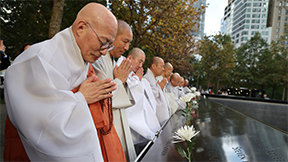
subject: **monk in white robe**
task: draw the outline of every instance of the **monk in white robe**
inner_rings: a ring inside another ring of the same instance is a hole
[[[177,79],[179,79],[179,83],[178,87],[179,91],[179,95],[180,97],[184,95],[185,95],[184,90],[184,85],[185,81],[183,77],[179,76],[181,77]]]
[[[184,94],[191,93],[191,90],[188,88],[189,82],[187,79],[185,79],[183,89]]]
[[[131,71],[131,61],[127,59],[123,60],[123,61],[118,67],[114,58],[119,58],[123,53],[129,49],[129,45],[132,40],[133,36],[132,30],[128,24],[122,20],[118,20],[118,29],[117,34],[115,40],[113,44],[116,47],[106,55],[98,59],[93,65],[97,76],[102,80],[108,78],[113,78],[113,81],[116,83],[117,89],[111,93],[113,93],[112,102],[113,118],[114,118],[113,122],[118,135],[121,141],[121,143],[127,158],[131,161],[136,160],[136,155],[129,126],[127,120],[125,112],[125,108],[134,104],[134,100],[126,84],[127,77]]]
[[[135,105],[132,106],[126,109],[126,112],[129,125],[132,131],[133,142],[135,146],[137,155],[141,150],[145,147],[147,143],[155,137],[156,132],[160,130],[161,127],[157,118],[156,113],[156,101],[153,94],[149,83],[143,76],[143,70],[142,66],[145,61],[145,53],[141,49],[137,48],[133,48],[129,53],[128,57],[131,61],[132,65],[132,71],[129,76],[127,82],[129,88],[135,100]]]
[[[184,109],[186,107],[186,103],[180,100],[180,97],[184,95],[182,93],[179,89],[179,86],[181,79],[180,75],[177,73],[173,73],[171,77],[170,82],[167,84],[166,89],[166,93],[170,93],[170,95],[174,96],[168,99],[175,101],[176,101],[178,105],[177,109],[173,108],[173,112],[174,112],[178,109]]]
[[[163,91],[165,92],[165,88],[167,84],[170,80],[171,74],[172,76],[173,67],[171,63],[167,62],[164,64],[164,69],[162,75],[156,77],[156,80],[160,82],[161,82],[163,78],[166,78],[166,82],[167,81],[165,86],[164,87]]]
[[[95,74],[87,78],[89,63],[95,62],[101,55],[105,55],[108,50],[112,49],[112,43],[115,39],[117,31],[117,21],[114,15],[105,7],[96,3],[89,3],[83,8],[79,12],[76,19],[71,27],[64,30],[55,35],[52,39],[33,45],[16,58],[12,65],[8,69],[5,76],[5,100],[8,114],[11,121],[17,130],[30,161],[103,161],[102,152],[111,150],[101,150],[96,128],[88,104],[98,103],[112,97],[111,92],[116,89],[116,84],[109,79],[99,81]],[[119,143],[114,144],[121,154],[122,149],[123,158],[117,160],[126,161],[119,139]],[[72,92],[77,86],[79,91]]]
[[[149,82],[152,89],[152,91],[157,103],[156,106],[156,113],[158,120],[162,126],[169,118],[170,116],[170,111],[168,99],[167,99],[163,90],[167,82],[167,78],[163,78],[161,82],[156,80],[156,77],[161,75],[163,73],[164,67],[164,62],[162,58],[158,57],[153,57],[152,60],[152,64],[151,62],[150,68],[148,68],[146,73],[144,76],[145,79]]]

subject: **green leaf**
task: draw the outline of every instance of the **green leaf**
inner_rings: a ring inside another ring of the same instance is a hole
[[[179,154],[184,158],[188,157],[187,156],[186,153],[180,146],[176,145],[176,148]]]

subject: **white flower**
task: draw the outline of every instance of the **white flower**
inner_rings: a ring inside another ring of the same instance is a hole
[[[190,102],[193,97],[194,99],[195,95],[194,93],[187,93],[186,95],[181,97],[180,100],[184,102]]]
[[[195,92],[196,96],[200,96],[202,94],[198,91]]]
[[[175,143],[187,141],[191,142],[191,139],[199,133],[200,131],[195,132],[197,131],[193,128],[193,124],[192,126],[188,126],[186,125],[178,129],[175,133],[177,135],[173,136],[174,140],[174,141],[171,142],[174,143]]]
[[[197,90],[196,87],[192,87],[191,90],[193,92],[195,92]]]

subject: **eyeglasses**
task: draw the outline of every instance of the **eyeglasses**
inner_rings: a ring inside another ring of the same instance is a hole
[[[100,37],[98,35],[91,25],[88,23],[87,22],[88,25],[95,34],[100,42],[101,42],[100,50],[104,50],[107,49],[109,51],[113,50],[115,48],[113,44],[108,42],[105,42],[105,43],[101,41]]]

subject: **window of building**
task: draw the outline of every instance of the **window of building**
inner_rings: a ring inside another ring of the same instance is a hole
[[[244,29],[249,29],[249,25],[244,25]]]
[[[279,9],[278,12],[278,14],[281,14],[281,9]]]
[[[247,12],[251,12],[251,8],[247,8],[246,11]]]
[[[242,43],[243,41],[247,41],[248,40],[247,37],[242,37],[241,39]]]
[[[259,25],[251,25],[251,29],[259,29]]]
[[[265,29],[266,27],[266,25],[261,25],[261,29]]]
[[[280,22],[279,21],[276,25],[276,26],[280,26]]]
[[[286,6],[288,6],[288,2],[286,2]]]
[[[251,7],[251,3],[247,3],[247,7]]]
[[[260,23],[260,20],[258,19],[254,19],[253,18],[252,23]]]
[[[276,33],[275,38],[278,39],[279,37],[278,33],[277,35]]]
[[[286,15],[288,15],[288,10],[286,10]]]
[[[254,8],[253,7],[252,12],[261,12],[261,8]]]
[[[279,2],[279,6],[282,6],[282,2]]]
[[[247,18],[250,18],[250,14],[245,14],[246,19]]]
[[[286,16],[285,19],[285,21],[288,21],[288,16]]]
[[[266,14],[264,14],[263,13],[262,18],[266,18]]]
[[[278,16],[278,20],[281,20],[281,16]]]
[[[250,20],[245,20],[245,23],[250,23]]]
[[[268,31],[263,31],[262,30],[261,35],[268,35]]]
[[[248,35],[248,31],[244,31],[243,30],[242,35]]]
[[[276,28],[276,32],[278,33],[279,32],[279,28]]]
[[[258,3],[253,3],[253,7],[258,7]]]
[[[264,24],[262,23],[266,23],[266,19],[262,19],[261,23]]]
[[[252,14],[252,18],[260,18],[260,14]]]
[[[252,30],[251,35],[255,35],[255,33],[257,32],[253,31]]]

